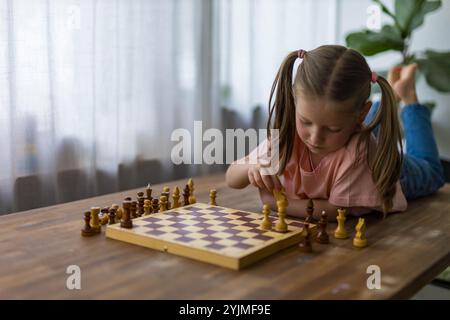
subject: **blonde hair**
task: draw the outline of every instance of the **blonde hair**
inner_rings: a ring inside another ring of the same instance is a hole
[[[282,174],[292,154],[294,140],[296,132],[294,92],[301,93],[305,96],[326,98],[334,102],[352,101],[356,113],[363,111],[363,107],[370,96],[371,90],[371,71],[364,57],[356,51],[339,45],[324,45],[304,54],[302,63],[298,66],[294,82],[292,80],[293,65],[298,57],[298,51],[290,52],[280,66],[272,86],[269,101],[269,117],[267,125],[269,137],[271,128],[279,130],[280,168],[278,174]],[[396,190],[396,184],[400,177],[400,171],[403,158],[403,151],[400,128],[395,97],[391,87],[385,78],[378,76],[376,81],[381,89],[381,104],[372,122],[362,128],[357,146],[357,154],[360,155],[360,146],[364,144],[364,150],[363,157],[359,156],[355,163],[365,158],[372,172],[372,177],[380,196],[383,214],[386,214],[393,206],[393,200]],[[380,127],[375,150],[370,150],[371,132],[379,125]]]

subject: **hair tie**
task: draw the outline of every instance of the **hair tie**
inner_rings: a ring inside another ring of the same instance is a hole
[[[298,52],[298,57],[301,59],[303,59],[306,53],[306,51],[302,49],[301,48]]]
[[[377,82],[378,78],[378,76],[376,72],[371,72],[371,82],[373,83]]]

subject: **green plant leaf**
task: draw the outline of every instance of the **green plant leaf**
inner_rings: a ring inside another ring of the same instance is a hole
[[[425,50],[424,58],[416,59],[417,64],[418,63],[420,71],[424,73],[427,83],[432,87],[437,90],[441,92],[450,92],[450,52],[438,52],[431,50]]]
[[[381,7],[382,11],[383,12],[389,16],[396,21],[396,19],[395,15],[384,5],[385,4],[380,1],[382,0],[371,0],[376,3]]]
[[[401,29],[401,33],[403,38],[410,36],[411,32],[418,27],[423,24],[425,15],[430,12],[437,10],[442,5],[441,0],[436,1],[416,0],[395,0],[395,15],[397,19],[398,24]]]
[[[376,54],[382,52],[390,50],[402,51],[404,47],[404,43],[401,37],[399,30],[395,27],[391,25],[384,25],[380,31],[381,32],[375,32],[367,29],[361,32],[357,32],[351,33],[346,36],[346,40],[347,46],[359,51],[366,56],[371,56]]]
[[[436,10],[441,7],[442,4],[440,0],[438,1],[426,1],[422,7],[422,9],[418,14],[414,16],[411,22],[411,26],[410,27],[411,31],[423,24],[424,20],[424,16],[429,13]]]

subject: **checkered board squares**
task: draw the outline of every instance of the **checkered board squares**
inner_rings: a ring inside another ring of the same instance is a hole
[[[133,219],[133,229],[120,228],[120,224],[108,225],[106,229],[106,237],[178,255],[237,270],[249,265],[282,249],[297,243],[301,240],[304,222],[286,219],[289,231],[285,233],[278,233],[273,230],[278,219],[273,218],[273,229],[269,231],[260,229],[263,214],[241,211],[233,209],[201,203],[196,203],[191,205]],[[310,223],[310,228],[314,232],[317,226]]]

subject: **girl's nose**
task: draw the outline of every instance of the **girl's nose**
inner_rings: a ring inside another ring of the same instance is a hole
[[[314,131],[313,129],[310,135],[310,139],[311,143],[315,145],[316,146],[320,146],[320,145],[322,141],[322,132],[321,134],[320,130],[315,129]]]

